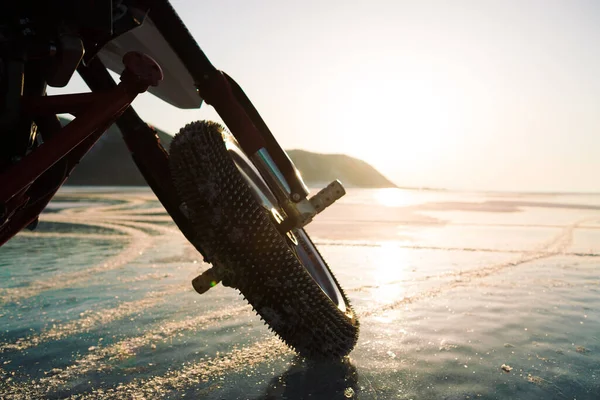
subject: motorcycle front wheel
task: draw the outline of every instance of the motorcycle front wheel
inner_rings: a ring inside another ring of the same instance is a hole
[[[238,289],[257,313],[282,340],[302,356],[314,359],[336,359],[347,355],[354,347],[358,338],[359,323],[355,313],[337,280],[304,229],[295,229],[285,235],[279,232],[276,225],[281,210],[275,198],[256,169],[235,140],[221,125],[211,122],[199,121],[190,124],[180,130],[170,145],[170,164],[173,181],[182,203],[182,210],[192,222],[196,234],[191,243],[202,250],[207,262],[219,269],[223,284]]]

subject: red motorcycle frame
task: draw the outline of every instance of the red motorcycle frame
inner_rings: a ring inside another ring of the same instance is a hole
[[[160,66],[148,55],[131,51],[123,59],[125,69],[117,86],[99,58],[86,58],[77,66],[77,70],[91,89],[92,93],[48,96],[21,96],[19,107],[21,115],[34,121],[44,137],[44,142],[20,159],[0,171],[0,246],[25,227],[36,227],[39,215],[82,158],[111,124],[117,124],[137,166],[165,208],[188,239],[192,233],[189,223],[180,211],[169,174],[168,156],[155,133],[136,113],[130,105],[137,95],[158,84],[163,76]],[[143,8],[152,10],[152,23],[176,53],[192,76],[201,98],[214,107],[247,154],[253,154],[261,148],[266,148],[287,181],[296,199],[305,199],[308,192],[296,169],[276,141],[261,117],[238,85],[226,74],[213,67],[167,1],[148,1]],[[54,115],[68,112],[76,118],[63,128]]]

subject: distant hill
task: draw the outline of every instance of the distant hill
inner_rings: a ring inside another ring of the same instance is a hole
[[[133,161],[119,130],[116,125],[112,125],[107,131],[92,148],[75,168],[66,182],[66,185],[109,186],[147,186],[147,183]],[[173,137],[162,131],[157,129],[158,136],[164,147],[168,149],[168,147]],[[62,119],[63,124],[68,123],[68,120]]]
[[[117,127],[113,124],[73,171],[65,184],[70,185],[105,186],[146,186],[146,182],[134,163]],[[299,150],[292,150],[287,153],[301,172],[305,181],[310,186],[321,186],[335,179],[339,179],[348,187],[364,187],[368,188],[397,187],[371,166],[364,161],[344,155],[332,154],[320,154]],[[173,136],[157,129],[159,139],[167,151]],[[63,124],[69,123],[66,119],[62,119]]]
[[[338,179],[347,187],[374,188],[392,188],[397,186],[389,180],[373,167],[364,161],[342,154],[324,154],[314,153],[302,150],[287,150],[288,154],[296,166],[300,171],[304,180],[310,185],[317,186],[322,186],[327,184],[333,180]]]

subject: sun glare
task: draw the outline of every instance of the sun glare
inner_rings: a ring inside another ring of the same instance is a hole
[[[375,199],[378,204],[389,207],[401,207],[410,205],[415,204],[415,200],[410,191],[394,188],[386,188],[382,189],[378,189],[374,194]]]
[[[385,304],[398,299],[405,290],[404,283],[409,262],[407,249],[400,248],[397,243],[385,243],[377,250],[377,260],[372,264],[376,266],[373,272],[376,284],[378,287],[374,293],[377,302]]]
[[[330,133],[342,132],[345,140],[336,142],[336,146],[343,146],[343,151],[350,155],[363,159],[391,179],[412,185],[427,184],[439,175],[444,160],[450,157],[458,157],[465,140],[463,130],[459,128],[461,117],[460,107],[465,105],[465,98],[460,96],[461,92],[445,81],[440,80],[429,82],[435,78],[422,71],[408,70],[405,75],[400,76],[392,71],[383,71],[380,76],[361,81],[353,80],[341,73],[339,86],[332,87],[332,94],[327,105],[331,122],[323,124]]]

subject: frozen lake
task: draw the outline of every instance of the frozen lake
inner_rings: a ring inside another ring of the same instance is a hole
[[[219,285],[200,297],[193,290],[189,281],[208,267],[192,246],[184,239],[151,192],[145,189],[121,189],[64,188],[42,215],[36,232],[23,232],[0,248],[0,398],[143,398],[272,399],[599,399],[600,391],[600,195],[520,195],[516,194],[353,189],[337,204],[316,218],[308,230],[348,295],[362,323],[358,345],[345,362],[310,364],[297,357],[269,332],[236,291]]]

